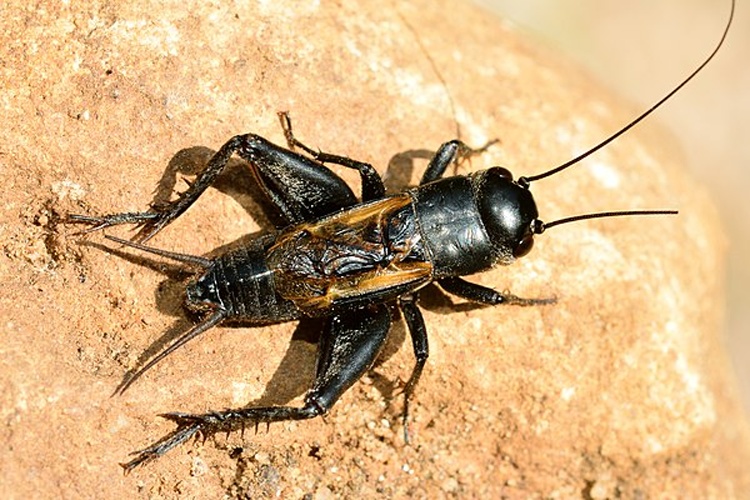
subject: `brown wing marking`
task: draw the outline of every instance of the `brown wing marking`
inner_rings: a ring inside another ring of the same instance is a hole
[[[396,242],[388,239],[388,225],[399,211],[410,206],[409,195],[401,195],[362,205],[324,218],[320,220],[295,226],[280,234],[275,243],[267,252],[267,264],[274,274],[276,291],[285,298],[294,302],[302,310],[314,315],[338,303],[363,300],[389,301],[403,293],[421,287],[431,279],[432,265],[411,255],[412,248],[419,243],[420,236],[417,230]]]
[[[430,282],[432,275],[432,266],[426,262],[402,262],[385,268],[336,279],[323,295],[294,298],[289,297],[301,309],[310,313],[330,308],[338,302],[349,301],[356,298],[369,296],[381,302],[392,300],[402,294],[419,288]]]

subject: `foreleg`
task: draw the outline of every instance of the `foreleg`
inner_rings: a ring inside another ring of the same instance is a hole
[[[456,139],[442,144],[429,163],[420,182],[420,186],[441,178],[442,178],[448,166],[452,163],[456,164],[462,160],[483,153],[493,144],[497,142],[497,140],[490,141],[481,148],[472,148],[460,140]]]
[[[478,284],[472,283],[457,277],[440,279],[438,283],[445,291],[470,301],[489,305],[504,304],[524,306],[542,305],[555,303],[557,298],[531,299],[518,297],[507,292],[503,293],[498,292],[493,289]]]

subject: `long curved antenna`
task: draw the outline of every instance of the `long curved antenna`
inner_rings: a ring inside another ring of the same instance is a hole
[[[678,210],[628,210],[626,211],[611,211],[578,215],[560,219],[547,223],[537,220],[532,226],[532,232],[535,234],[541,234],[546,230],[555,226],[583,220],[600,218],[624,216],[653,215],[671,215],[678,214]]]
[[[722,35],[717,45],[707,58],[693,72],[671,91],[647,110],[634,119],[621,129],[600,143],[590,149],[568,161],[552,169],[537,175],[527,176],[519,178],[520,185],[527,185],[531,182],[553,175],[575,164],[604,147],[625,133],[636,125],[658,108],[680,90],[702,70],[714,57],[724,43],[733,20],[735,8],[735,0],[732,0],[730,14]]]

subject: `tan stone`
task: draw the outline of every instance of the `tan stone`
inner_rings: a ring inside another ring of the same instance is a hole
[[[575,169],[532,186],[544,220],[591,211],[640,208],[680,208],[678,217],[612,219],[561,226],[538,238],[534,252],[516,264],[475,277],[478,282],[529,297],[558,297],[557,305],[533,308],[468,308],[447,303],[433,290],[422,297],[432,352],[413,408],[413,446],[403,445],[398,380],[407,378],[414,360],[402,325],[396,325],[386,358],[322,420],[274,425],[269,431],[187,444],[125,477],[117,464],[173,427],[155,414],[176,410],[200,412],[263,400],[282,402],[303,393],[314,368],[314,348],[301,340],[290,341],[294,323],[261,329],[217,328],[161,363],[121,397],[109,397],[128,368],[188,325],[180,309],[180,284],[134,259],[103,251],[99,235],[80,247],[56,221],[67,212],[105,213],[144,209],[167,166],[197,165],[232,135],[251,131],[282,143],[275,112],[289,110],[299,137],[311,145],[373,163],[383,173],[391,162],[390,188],[416,181],[425,165],[416,161],[410,180],[400,152],[434,149],[457,134],[475,146],[497,137],[502,141],[460,172],[501,164],[520,175],[540,172],[597,143],[637,114],[555,55],[528,44],[501,21],[476,8],[452,1],[311,3],[274,2],[163,4],[134,1],[129,3],[9,3],[0,11],[3,121],[0,279],[3,439],[0,463],[4,491],[16,497],[218,497],[228,495],[300,497],[575,497],[747,497],[750,436],[720,342],[724,242],[714,209],[702,189],[686,176],[673,141],[649,121]],[[201,255],[269,225],[256,201],[241,189],[249,182],[236,167],[189,212],[152,241],[157,246]],[[356,175],[339,169],[342,176],[356,184]]]

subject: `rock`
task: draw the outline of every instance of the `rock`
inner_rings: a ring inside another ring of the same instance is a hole
[[[417,181],[426,162],[418,159],[456,135],[477,146],[497,137],[501,142],[459,168],[459,174],[501,163],[519,176],[545,171],[600,141],[638,114],[553,54],[529,44],[509,27],[478,8],[452,1],[417,2],[385,8],[375,2],[304,4],[283,1],[229,5],[165,5],[136,1],[125,4],[10,4],[0,13],[5,123],[0,159],[5,176],[2,222],[2,405],[6,422],[1,460],[4,490],[17,498],[57,490],[83,497],[180,496],[437,497],[623,497],[650,496],[743,497],[750,491],[750,436],[720,339],[724,242],[716,214],[703,190],[687,176],[673,142],[650,120],[576,168],[532,185],[544,221],[599,210],[678,207],[680,216],[609,219],[560,226],[539,237],[532,253],[517,263],[471,279],[527,297],[557,297],[557,304],[532,308],[475,308],[427,289],[422,297],[432,353],[414,403],[411,447],[402,442],[400,382],[409,375],[414,359],[402,324],[395,327],[385,358],[364,381],[348,392],[325,420],[279,424],[264,432],[189,443],[125,477],[117,463],[173,428],[156,414],[176,410],[200,412],[263,400],[282,403],[303,393],[314,370],[314,347],[293,334],[296,325],[215,329],[163,361],[121,397],[109,397],[125,373],[189,325],[180,309],[180,285],[138,259],[102,250],[98,234],[77,246],[71,228],[56,224],[65,213],[142,210],[152,199],[153,187],[184,189],[178,167],[188,175],[235,133],[254,132],[283,144],[275,112],[289,110],[298,136],[311,146],[373,163],[395,189]],[[155,246],[201,255],[269,225],[239,162],[192,210],[152,241]],[[356,184],[356,174],[337,168],[344,178]]]

